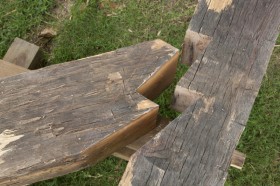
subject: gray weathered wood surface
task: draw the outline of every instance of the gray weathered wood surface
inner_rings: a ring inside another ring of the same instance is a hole
[[[159,106],[138,93],[138,92],[150,98],[156,97],[172,80],[175,73],[179,50],[160,40],[155,40],[103,54],[67,63],[56,65],[6,78],[0,78],[0,185],[22,185],[62,175],[89,166],[111,154],[120,148],[125,146],[154,128]],[[162,74],[169,74],[168,78]]]
[[[153,138],[163,129],[171,122],[170,120],[166,118],[158,117],[157,122],[157,126],[151,131],[145,135],[142,136],[138,139],[134,141],[130,144],[120,149],[114,153],[112,154],[115,156],[124,160],[129,161],[130,157],[139,149],[143,146],[149,141]],[[245,162],[246,156],[246,155],[236,150],[233,153],[231,160],[231,164],[229,164],[233,167],[241,170],[242,169]]]
[[[180,107],[184,112],[157,135],[132,156],[121,181],[120,185],[195,185],[223,185],[226,180],[228,170],[233,152],[244,129],[267,67],[276,39],[279,33],[280,17],[280,1],[276,0],[210,0],[200,0],[195,14],[190,24],[187,34],[188,42],[192,42],[191,35],[196,35],[196,41],[188,44],[189,48],[188,52],[196,52],[196,54],[191,54],[189,58],[194,61],[189,70],[176,86],[174,107]],[[194,51],[194,47],[199,46],[199,50]],[[188,60],[188,56],[183,59]]]

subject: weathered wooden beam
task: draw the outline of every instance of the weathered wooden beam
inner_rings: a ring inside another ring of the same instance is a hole
[[[171,122],[170,120],[166,118],[158,117],[157,122],[157,127],[145,135],[141,137],[125,147],[116,151],[113,155],[124,160],[129,161],[130,157],[139,149],[152,139],[164,128]],[[236,150],[235,150],[232,157],[231,162],[231,166],[238,169],[242,169],[243,166],[245,161],[246,155]]]
[[[262,1],[252,0],[248,1],[234,0],[200,0],[195,14],[191,21],[188,32],[196,33],[205,36],[211,40],[206,48],[200,52],[189,70],[179,82],[177,88],[182,86],[181,93],[176,97],[175,105],[182,95],[188,100],[189,106],[181,115],[173,121],[154,138],[133,155],[129,162],[120,184],[123,185],[221,185],[225,183],[233,152],[244,129],[254,102],[258,92],[279,32],[280,20],[280,1]]]
[[[31,71],[14,76],[0,79],[0,98],[1,102],[0,113],[0,185],[24,185],[58,176],[84,168],[97,162],[152,130],[155,126],[158,109],[157,105],[135,91],[139,89],[141,93],[150,97],[156,97],[159,92],[167,87],[170,80],[175,74],[169,72],[176,68],[179,50],[160,40],[155,40],[103,54],[67,63],[50,66],[39,70]],[[167,77],[160,75],[166,73],[171,75]],[[148,89],[142,88],[145,85]]]
[[[203,95],[201,94],[195,94],[188,92],[190,91],[185,91],[189,88],[185,87],[181,87],[184,85],[180,86],[176,86],[174,93],[173,102],[171,106],[173,109],[179,112],[183,112],[185,110],[190,106],[197,100],[199,99],[203,99]],[[236,150],[234,150],[231,160],[231,164],[229,164],[233,167],[241,170],[245,162],[246,156],[245,154],[240,152]]]
[[[114,153],[112,154],[115,156],[124,160],[129,161],[129,158],[140,148],[146,143],[150,140],[160,131],[165,127],[167,126],[167,125],[170,121],[169,119],[161,117],[158,116],[157,119],[156,123],[156,127],[148,133],[142,136],[138,139],[129,144],[125,147],[120,149]]]
[[[41,67],[42,54],[39,47],[26,41],[19,38],[15,38],[13,42],[9,48],[3,59],[5,61],[9,62],[27,69],[35,69]]]

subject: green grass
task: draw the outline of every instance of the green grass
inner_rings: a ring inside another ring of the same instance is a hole
[[[103,0],[91,0],[88,5],[82,0],[77,1],[72,9],[72,19],[63,21],[59,28],[58,36],[54,39],[53,51],[48,55],[50,64],[61,63],[67,61],[114,50],[118,48],[135,44],[144,41],[159,38],[164,40],[176,47],[180,49],[188,22],[193,13],[194,9],[195,0],[159,1],[152,1],[144,0],[140,1],[132,0],[117,0],[113,1]],[[274,52],[260,91],[252,111],[247,127],[242,136],[238,148],[239,150],[247,154],[245,165],[243,170],[241,171],[230,168],[227,185],[237,186],[242,185],[280,185],[280,90],[280,47],[277,47]],[[18,7],[23,1],[14,1],[4,0],[5,4],[1,3],[0,12],[2,16],[15,9],[18,9],[0,21],[1,30],[0,56],[2,57],[10,42],[16,37],[27,37],[30,30],[40,24],[45,17],[45,11],[51,7],[53,2],[49,1],[30,1],[28,5],[32,7],[19,8]],[[104,185],[117,185],[126,166],[126,162],[113,157],[110,157],[92,167],[65,176],[34,184],[36,186],[85,185],[103,186]],[[155,101],[161,105],[160,114],[173,119],[179,114],[169,109],[171,97],[176,82],[187,70],[185,66],[180,65],[177,72],[176,81]],[[20,10],[27,13],[20,13]],[[280,38],[277,43],[280,44]]]
[[[90,186],[108,186],[117,185],[123,173],[126,166],[126,162],[123,160],[119,160],[118,158],[110,157],[105,160],[90,168],[80,171],[76,172],[60,177],[42,182],[37,183],[32,185],[37,186]]]
[[[19,37],[24,39],[27,38],[29,32],[30,32],[41,23],[45,17],[44,16],[54,4],[54,0],[35,0],[37,1],[31,0],[0,0],[0,60],[4,55],[15,37]]]
[[[157,1],[136,1],[123,0],[121,1],[111,1],[115,3],[109,3],[109,1],[101,1],[91,0],[87,6],[81,0],[73,7],[72,14],[72,20],[65,23],[65,24],[55,43],[55,47],[50,59],[51,63],[59,63],[74,59],[77,59],[85,56],[97,54],[117,49],[118,48],[131,45],[148,40],[160,38],[168,42],[176,47],[180,47],[182,43],[186,27],[186,23],[193,13],[193,9],[188,9],[187,4],[182,1],[172,6],[170,4]],[[115,8],[111,8],[110,6],[115,6]]]

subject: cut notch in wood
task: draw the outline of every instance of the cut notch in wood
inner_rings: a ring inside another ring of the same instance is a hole
[[[24,68],[13,64],[2,60],[0,60],[0,78],[2,77],[6,77],[15,75],[20,73],[27,72],[28,70]]]
[[[178,118],[174,120],[155,137],[138,150],[131,158],[119,186],[147,184],[145,185],[214,185],[221,186],[225,184],[233,153],[235,149],[248,120],[250,112],[258,92],[277,38],[279,34],[280,16],[280,1],[268,1],[261,3],[254,1],[232,1],[229,7],[220,12],[214,11],[208,7],[205,0],[201,0],[189,25],[189,29],[195,32],[212,37],[212,41],[192,65],[178,84],[193,92],[197,92],[203,95],[191,104]]]
[[[0,137],[7,134],[6,127],[11,129],[9,135],[25,137],[13,142],[14,146],[4,146],[7,150],[0,152],[0,184],[6,185],[11,184],[28,184],[38,181],[62,175],[88,166],[104,158],[120,148],[125,146],[154,128],[158,109],[157,104],[150,104],[148,100],[136,92],[137,87],[147,81],[162,70],[162,66],[171,61],[176,66],[177,62],[173,58],[178,55],[179,50],[162,41],[151,41],[134,46],[68,63],[54,65],[47,68],[17,75],[11,78],[2,79],[0,86],[2,104],[6,106],[0,108],[0,113],[5,113],[5,119],[0,127]],[[155,81],[161,83],[160,88],[168,86],[168,81]],[[148,62],[150,68],[144,71],[140,70],[146,67]],[[17,131],[17,123],[21,124],[21,129]],[[12,114],[14,109],[17,109],[17,115]],[[140,58],[144,55],[140,52],[146,53],[145,59]],[[120,63],[112,68],[114,62]],[[26,110],[33,110],[27,114]],[[167,78],[162,76],[156,76],[160,78]],[[98,89],[103,86],[105,90]],[[17,169],[21,170],[19,175]],[[170,76],[175,77],[171,72]],[[157,46],[157,42],[162,44]],[[23,146],[27,148],[17,148]],[[14,160],[10,160],[11,155]]]

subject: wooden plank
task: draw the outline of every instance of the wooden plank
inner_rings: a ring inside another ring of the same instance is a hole
[[[156,127],[151,131],[145,135],[141,137],[125,147],[113,153],[113,155],[124,160],[129,161],[130,157],[139,149],[152,139],[163,129],[171,122],[170,120],[166,118],[158,117],[157,122],[157,127]],[[231,165],[233,167],[241,170],[242,169],[245,162],[246,156],[246,155],[236,150],[235,150],[232,157],[230,166]]]
[[[233,152],[244,129],[267,67],[277,37],[279,33],[280,17],[280,1],[260,1],[254,0],[250,1],[226,0],[200,0],[195,14],[191,22],[187,33],[193,32],[210,37],[211,41],[205,49],[200,52],[189,70],[179,82],[175,92],[175,106],[185,99],[188,107],[182,114],[165,128],[155,137],[134,154],[129,162],[120,184],[122,185],[221,185],[225,183]]]
[[[14,75],[28,71],[28,70],[24,68],[10,63],[2,60],[0,60],[0,78],[3,77],[13,76]]]
[[[26,41],[19,38],[15,38],[13,42],[9,48],[3,59],[3,60],[28,69],[35,69],[40,67],[41,59],[42,55],[39,47]]]
[[[179,50],[160,40],[155,40],[103,54],[67,63],[50,66],[39,70],[32,71],[14,76],[0,79],[0,98],[1,102],[0,113],[0,185],[23,185],[69,173],[96,163],[153,129],[155,126],[158,109],[157,105],[135,91],[140,90],[145,95],[155,97],[158,91],[145,90],[141,86],[146,86],[150,89],[158,89],[162,90],[168,86],[166,77],[157,75],[166,72],[172,76],[167,67],[174,69],[177,64]],[[161,82],[154,86],[153,82]]]

